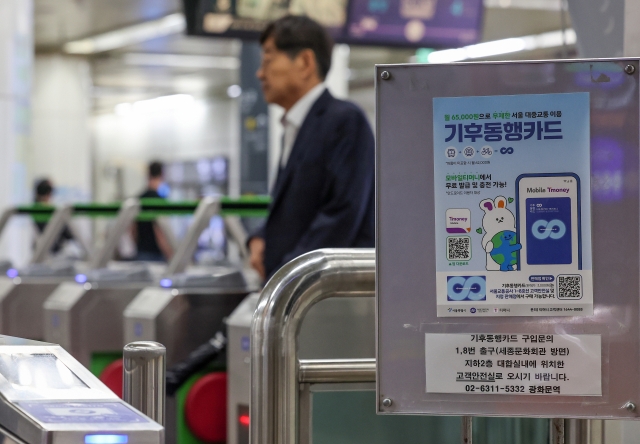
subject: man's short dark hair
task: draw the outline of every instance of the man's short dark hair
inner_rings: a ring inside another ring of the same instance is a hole
[[[45,197],[51,195],[53,191],[53,187],[49,179],[41,179],[36,182],[35,189],[35,193],[34,199],[36,202],[41,200]]]
[[[159,178],[163,176],[163,165],[161,162],[155,161],[149,164],[148,172],[148,175],[150,179],[157,178]]]
[[[321,80],[325,79],[331,66],[331,60],[333,45],[333,41],[325,29],[317,22],[305,16],[298,16],[288,15],[270,23],[260,36],[260,43],[264,44],[269,38],[273,38],[276,48],[281,51],[286,52],[290,58],[294,58],[302,51],[306,49],[312,50],[315,55],[318,67],[318,74]]]

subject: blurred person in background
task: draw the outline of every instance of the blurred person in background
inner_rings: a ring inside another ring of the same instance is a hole
[[[286,16],[269,24],[261,36],[262,62],[257,73],[266,101],[283,107],[286,113],[282,119],[284,134],[278,174],[272,193],[272,201],[267,221],[248,241],[251,264],[265,280],[282,266],[299,255],[321,248],[374,247],[374,136],[364,114],[355,104],[334,98],[327,89],[324,82],[331,65],[333,42],[324,27],[309,18],[301,16]]]
[[[145,261],[166,261],[170,259],[173,253],[171,245],[158,223],[154,221],[137,221],[133,228],[133,235],[137,248],[136,260]],[[148,170],[148,174],[147,189],[137,197],[142,198],[163,198],[158,191],[163,184],[164,178],[162,163],[156,161],[149,163]]]
[[[34,188],[34,202],[37,204],[48,205],[52,205],[51,201],[54,191],[53,185],[50,179],[46,178],[37,181]],[[55,254],[60,252],[66,242],[74,239],[74,238],[69,228],[66,224],[64,228],[51,248],[51,252]],[[35,223],[39,233],[42,234],[47,226],[47,222],[36,221]]]

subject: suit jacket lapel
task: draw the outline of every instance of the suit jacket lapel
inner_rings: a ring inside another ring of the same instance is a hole
[[[330,100],[333,98],[327,88],[313,105],[300,128],[297,135],[286,165],[284,169],[279,172],[272,194],[272,199],[271,212],[275,209],[288,187],[293,172],[296,168],[304,152],[305,147],[309,145],[309,141],[317,137],[318,135],[310,134],[308,130],[313,127],[318,117],[323,114]]]

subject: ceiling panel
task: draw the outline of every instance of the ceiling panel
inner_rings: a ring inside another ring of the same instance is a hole
[[[36,48],[46,48],[59,46],[67,41],[120,28],[128,25],[162,17],[181,10],[181,0],[35,0],[35,36]]]
[[[238,82],[238,71],[231,69],[194,68],[175,66],[134,66],[127,62],[126,54],[132,53],[226,57],[239,57],[241,43],[237,40],[186,36],[176,34],[90,56],[94,89],[94,109],[98,112],[111,111],[116,103],[143,99],[160,95],[184,92],[204,97],[224,94],[228,86]],[[64,43],[159,18],[181,11],[181,0],[35,0],[35,32],[36,52],[59,52]],[[483,41],[492,40],[538,33],[560,29],[563,23],[560,8],[548,8],[554,0],[484,0],[493,6],[485,10]],[[350,61],[352,88],[373,86],[373,68],[376,63],[405,63],[415,53],[413,49],[364,47],[353,46]],[[563,52],[557,49],[508,55],[507,58],[556,58]],[[569,27],[568,16],[565,25]]]

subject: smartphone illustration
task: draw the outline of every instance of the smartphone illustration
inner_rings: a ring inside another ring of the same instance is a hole
[[[534,272],[536,268],[552,265],[560,267],[565,271],[582,269],[581,244],[580,179],[575,173],[558,173],[556,174],[521,174],[516,180],[516,230],[521,247],[517,264],[519,270],[528,270]]]

